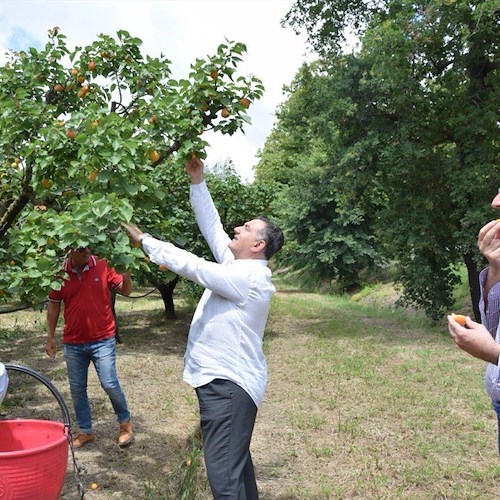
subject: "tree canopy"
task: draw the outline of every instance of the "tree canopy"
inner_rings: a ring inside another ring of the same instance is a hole
[[[289,97],[278,113],[278,121],[264,148],[257,170],[257,179],[274,180],[286,186],[283,191],[292,201],[283,203],[282,212],[286,228],[291,228],[294,220],[298,223],[288,236],[296,245],[287,257],[289,263],[300,268],[306,255],[310,270],[321,269],[317,276],[344,281],[347,285],[361,281],[363,271],[385,261],[395,263],[397,283],[404,289],[403,300],[423,308],[434,320],[453,305],[453,288],[458,279],[457,269],[462,262],[468,266],[472,294],[477,293],[477,274],[482,262],[476,248],[477,232],[492,216],[489,203],[500,183],[497,116],[499,97],[498,58],[498,12],[492,2],[405,1],[358,2],[298,0],[285,20],[297,29],[305,30],[321,57],[318,61],[302,68],[289,89]],[[339,44],[348,29],[357,31],[360,37],[360,50],[351,54],[342,54]]]
[[[238,75],[237,68],[246,50],[245,44],[228,41],[220,45],[215,54],[194,62],[187,77],[176,80],[171,77],[169,60],[164,56],[154,58],[141,53],[141,40],[124,31],[117,32],[116,37],[101,34],[97,40],[85,47],[68,48],[65,35],[54,27],[43,49],[10,54],[9,60],[0,70],[0,255],[0,301],[18,299],[25,303],[35,303],[45,297],[50,287],[60,288],[62,277],[58,273],[67,248],[90,246],[100,255],[106,256],[118,270],[148,268],[141,251],[131,246],[124,232],[120,230],[120,221],[152,224],[159,214],[171,224],[164,224],[164,237],[175,238],[183,233],[185,222],[174,202],[179,183],[176,179],[186,160],[195,156],[204,159],[207,144],[201,135],[207,130],[231,135],[249,122],[247,110],[250,103],[260,98],[264,89],[258,77]]]

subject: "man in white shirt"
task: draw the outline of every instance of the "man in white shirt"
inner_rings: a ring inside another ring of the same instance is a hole
[[[198,397],[207,476],[215,499],[248,500],[257,499],[258,495],[253,465],[249,448],[258,407],[262,402],[267,381],[267,366],[262,347],[263,336],[271,299],[274,292],[268,261],[283,245],[284,238],[280,228],[262,216],[235,228],[233,240],[226,234],[204,180],[203,164],[198,158],[186,163],[186,170],[191,179],[190,198],[198,225],[217,262],[210,262],[169,243],[158,240],[143,232],[134,225],[123,225],[132,241],[140,243],[152,262],[167,266],[170,270],[203,286],[205,290],[192,319],[184,361],[184,380],[195,388]]]

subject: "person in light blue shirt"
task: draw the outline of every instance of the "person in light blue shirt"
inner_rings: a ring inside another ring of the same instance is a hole
[[[487,362],[485,377],[485,388],[492,401],[492,405],[497,414],[498,424],[498,449],[500,454],[500,218],[489,222],[480,230],[478,238],[478,248],[488,261],[488,267],[482,270],[479,277],[481,292],[479,306],[481,317],[481,323],[478,323],[467,317],[465,327],[458,324],[450,314],[448,318],[449,331],[458,347],[473,356]],[[491,204],[493,208],[500,209],[500,189]]]
[[[251,500],[259,498],[250,450],[250,443],[258,408],[262,402],[267,382],[267,366],[262,344],[271,299],[275,291],[267,261],[283,246],[284,237],[279,227],[264,217],[258,217],[235,228],[233,239],[226,234],[204,179],[203,164],[198,158],[186,163],[186,170],[191,179],[190,199],[198,225],[212,252],[216,262],[208,261],[173,245],[154,238],[134,225],[123,225],[133,243],[138,241],[153,263],[167,266],[170,270],[203,286],[205,290],[192,319],[184,361],[183,379],[195,389],[198,396],[206,469],[214,499]]]

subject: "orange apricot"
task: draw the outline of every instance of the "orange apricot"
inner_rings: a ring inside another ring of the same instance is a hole
[[[88,176],[88,178],[90,182],[94,182],[96,179],[99,173],[99,170],[93,170]]]
[[[454,320],[462,326],[465,326],[466,324],[466,316],[452,313],[451,315]]]
[[[159,152],[155,150],[151,150],[148,155],[151,162],[154,163],[158,162],[159,161],[161,156]]]

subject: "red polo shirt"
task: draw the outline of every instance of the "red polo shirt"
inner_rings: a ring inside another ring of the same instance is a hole
[[[69,258],[65,263],[63,268],[69,275],[60,291],[52,290],[48,297],[51,302],[64,302],[64,325],[63,342],[73,344],[93,342],[115,336],[115,322],[111,307],[110,288],[116,288],[122,283],[123,277],[107,265],[107,261],[99,259],[95,256],[91,256],[88,263],[79,275],[73,267]]]

